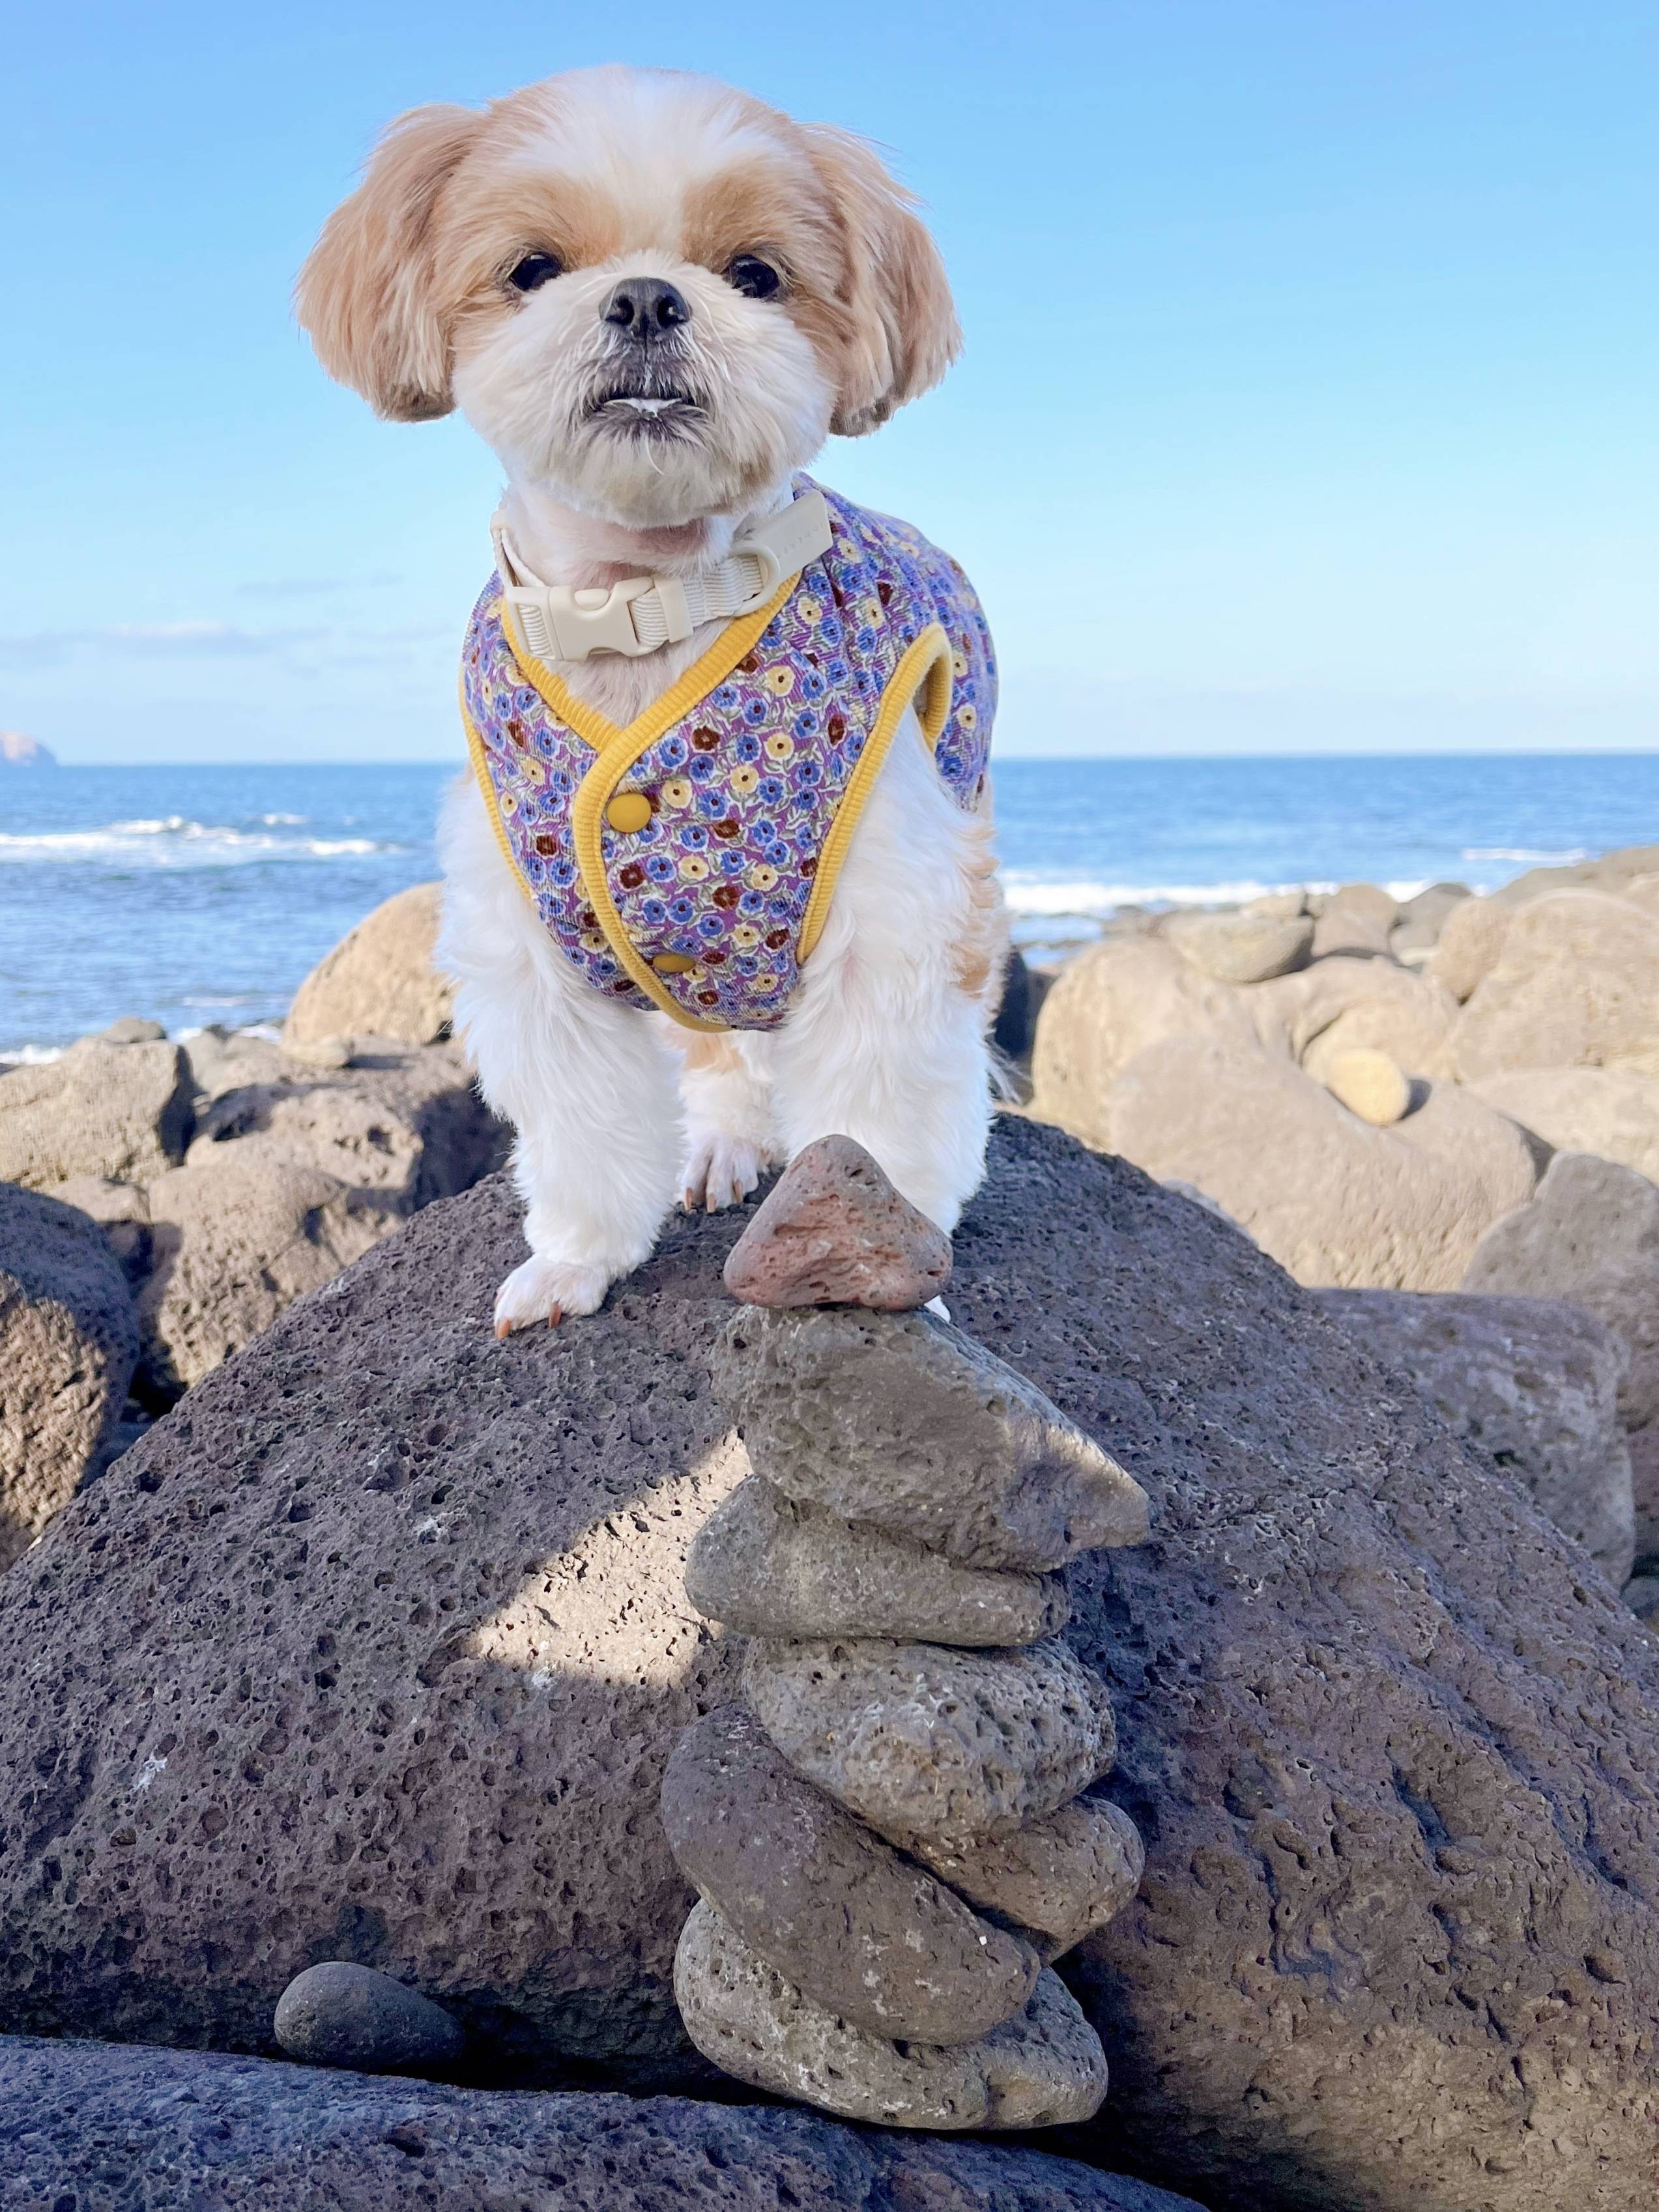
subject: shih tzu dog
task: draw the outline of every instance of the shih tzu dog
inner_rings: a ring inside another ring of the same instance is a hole
[[[530,1256],[500,1286],[496,1330],[594,1311],[611,1282],[647,1257],[674,1197],[711,1210],[743,1199],[765,1167],[831,1131],[861,1141],[908,1198],[948,1231],[982,1174],[990,1110],[989,1022],[1006,951],[985,771],[996,683],[984,618],[962,571],[908,526],[823,490],[801,473],[830,434],[865,434],[943,375],[960,338],[940,257],[907,195],[866,143],[695,76],[609,67],[552,77],[477,111],[428,106],[395,122],[303,268],[297,310],[325,368],[396,421],[463,412],[503,465],[493,567],[465,636],[459,690],[471,769],[446,805],[443,962],[457,981],[456,1021],[491,1105],[512,1121]]]

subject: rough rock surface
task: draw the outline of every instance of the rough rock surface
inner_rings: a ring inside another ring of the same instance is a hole
[[[1523,1485],[1554,1524],[1589,1550],[1615,1589],[1630,1576],[1635,1540],[1630,1453],[1619,1413],[1619,1397],[1628,1356],[1613,1333],[1581,1306],[1537,1297],[1335,1290],[1319,1293],[1326,1310],[1360,1335],[1378,1358],[1406,1373],[1450,1426]]]
[[[766,1730],[795,1768],[902,1848],[922,1838],[952,1850],[1047,1816],[1108,1771],[1115,1743],[1112,1708],[1103,1685],[1058,1640],[1012,1651],[977,1652],[916,1642],[751,1640],[744,1668],[744,1693]]]
[[[1497,898],[1476,897],[1466,901],[1447,916],[1433,952],[1425,965],[1427,974],[1443,987],[1455,1001],[1466,1002],[1496,963],[1515,913],[1514,906]]]
[[[309,2063],[378,2072],[442,2070],[459,2059],[465,2039],[457,2023],[436,2004],[389,1975],[350,1962],[326,1961],[305,1970],[284,1991],[275,2010],[273,2030],[276,2041],[289,2056]]]
[[[734,1705],[710,1715],[686,1733],[666,1765],[661,1802],[665,1829],[679,1868],[751,1950],[821,2004],[873,2034],[944,2045],[975,2040],[1023,2009],[1033,1991],[1040,1961],[1030,1945],[988,1923],[931,1875],[898,1853],[788,1765],[751,1713]]]
[[[912,1845],[913,1853],[963,1895],[995,1918],[1037,1935],[1042,1957],[1053,1960],[1114,1917],[1133,1899],[1144,1871],[1144,1845],[1132,1821],[1121,1808],[1104,1800],[1084,1796],[1003,1838],[981,1839],[957,1850],[943,1850],[920,1838]]]
[[[833,1309],[799,1314],[745,1307],[724,1332],[714,1364],[714,1390],[741,1433],[755,1471],[793,1498],[908,1534],[963,1564],[990,1568],[1053,1569],[1086,1547],[1139,1542],[1146,1532],[1146,1496],[1129,1474],[1058,1410],[1036,1386],[957,1329],[927,1315],[876,1316]]]
[[[1469,1291],[1567,1300],[1590,1310],[1620,1340],[1629,1358],[1620,1395],[1620,1412],[1630,1435],[1638,1557],[1659,1554],[1659,1188],[1632,1170],[1583,1153],[1558,1152],[1529,1204],[1494,1225],[1472,1255],[1464,1281]]]
[[[784,1308],[844,1304],[888,1311],[908,1311],[926,1305],[948,1286],[952,1250],[949,1237],[899,1193],[866,1149],[844,1135],[818,1139],[794,1156],[750,1219],[726,1261],[724,1279],[739,1302]]]
[[[1216,1200],[1258,1243],[1305,1284],[1429,1290],[1457,1288],[1480,1237],[1492,1224],[1529,1199],[1536,1179],[1532,1155],[1520,1131],[1481,1103],[1445,1083],[1431,1085],[1425,1103],[1391,1128],[1370,1128],[1342,1109],[1322,1085],[1284,1060],[1208,1038],[1173,1039],[1145,1053],[1124,1072],[1109,1102],[1115,1147],[1157,1178],[1190,1182]]]
[[[1231,913],[1189,913],[1172,915],[1164,927],[1164,939],[1203,974],[1225,984],[1245,986],[1304,967],[1313,947],[1316,925],[1310,917],[1263,915],[1242,910]]]
[[[370,1036],[410,1044],[428,1044],[447,1036],[453,1003],[453,988],[433,965],[441,908],[441,885],[432,883],[410,887],[383,902],[351,931],[306,978],[290,1007],[283,1031],[287,1043]]]
[[[905,2128],[1037,2129],[1086,2121],[1099,2107],[1107,2087],[1107,2069],[1098,2039],[1060,1978],[1045,1969],[1028,2004],[1012,2019],[977,2040],[945,2048],[872,2034],[811,1998],[751,1950],[713,1905],[702,1899],[691,1912],[679,1942],[675,1980],[676,1997],[702,2048],[735,2079],[860,2120]]]
[[[21,1554],[101,1462],[123,1405],[137,1355],[137,1331],[128,1285],[97,1228],[84,1217],[44,1194],[0,1182],[0,1568]]]
[[[1622,1066],[1635,1073],[1659,1075],[1659,919],[1630,902],[1596,890],[1570,890],[1535,900],[1513,915],[1497,961],[1466,1004],[1452,1037],[1453,1066],[1461,1081],[1473,1082],[1508,1069]]]
[[[700,1530],[687,1559],[686,1593],[700,1613],[738,1632],[765,1636],[907,1637],[971,1647],[1024,1644],[1059,1632],[1070,1616],[1063,1577],[964,1567],[904,1536],[803,1504],[753,1476],[743,1481]]]
[[[1659,1079],[1613,1069],[1575,1067],[1504,1072],[1485,1079],[1471,1086],[1481,1098],[1555,1151],[1591,1153],[1623,1164],[1659,1183]]]
[[[81,1175],[138,1182],[161,1172],[181,1157],[191,1132],[192,1115],[189,1066],[182,1049],[170,1043],[112,1044],[90,1038],[74,1046],[55,1060],[0,1072],[0,1180],[46,1188]]]
[[[140,1187],[99,1176],[76,1176],[48,1188],[46,1194],[95,1221],[102,1232],[104,1242],[131,1285],[137,1287],[149,1270],[150,1256],[148,1200]]]
[[[1111,1681],[1120,1747],[1107,1790],[1143,1833],[1149,1866],[1137,1899],[1064,1962],[1109,2048],[1114,2086],[1102,2119],[1067,2141],[1117,2166],[1127,2155],[1228,2212],[1621,2212],[1648,2201],[1659,2106],[1659,1643],[1583,1569],[1582,1553],[1247,1241],[1135,1172],[1022,1119],[996,1129],[991,1178],[957,1231],[954,1316],[1145,1476],[1158,1507],[1152,1542],[1077,1564],[1068,1641]],[[680,1583],[688,1536],[724,1492],[708,1468],[726,1427],[703,1380],[730,1306],[719,1276],[738,1221],[675,1221],[653,1260],[589,1322],[493,1343],[493,1291],[522,1252],[513,1194],[495,1181],[429,1209],[212,1376],[71,1504],[0,1586],[0,2023],[264,2047],[276,1998],[304,1966],[343,1954],[406,1977],[466,2021],[494,2068],[554,2077],[562,2053],[696,2079],[665,2000],[673,1941],[690,1902],[653,1810],[664,1761],[696,1713],[735,1694],[731,1654],[690,1618]]]
[[[275,2212],[345,2206],[355,2212],[673,2212],[691,2199],[702,2212],[1202,2212],[1190,2199],[1032,2149],[859,2130],[799,2110],[593,2094],[510,2094],[308,2069],[248,2058],[85,2043],[0,2039],[0,2208],[9,2212]]]

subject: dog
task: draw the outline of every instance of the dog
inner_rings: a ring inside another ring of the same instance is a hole
[[[400,422],[461,412],[500,459],[507,484],[493,527],[496,565],[466,636],[461,697],[472,767],[447,800],[439,836],[446,882],[440,960],[456,981],[455,1022],[490,1106],[516,1127],[513,1161],[531,1256],[500,1285],[496,1331],[590,1313],[650,1252],[673,1201],[713,1211],[743,1200],[768,1168],[833,1131],[865,1145],[901,1192],[948,1233],[982,1176],[993,1100],[989,1028],[1008,952],[985,763],[996,683],[988,632],[965,577],[908,527],[823,492],[802,473],[830,434],[862,435],[942,377],[961,342],[942,259],[915,207],[869,144],[836,127],[805,125],[727,86],[678,73],[609,67],[555,76],[480,109],[424,106],[393,122],[302,268],[295,308],[325,369]]]

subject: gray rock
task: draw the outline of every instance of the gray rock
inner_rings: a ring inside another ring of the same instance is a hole
[[[354,1043],[350,1038],[330,1036],[315,1038],[297,1037],[287,1042],[285,1048],[288,1057],[301,1066],[325,1070],[340,1071],[350,1067],[354,1059]]]
[[[1045,1817],[1108,1771],[1115,1741],[1111,1704],[1103,1685],[1059,1640],[1009,1652],[976,1652],[917,1643],[756,1639],[749,1644],[744,1671],[744,1692],[769,1735],[796,1769],[903,1849],[922,1838],[951,1850]]]
[[[166,1042],[116,1045],[89,1038],[46,1064],[16,1066],[0,1075],[0,1180],[45,1188],[82,1175],[142,1183],[180,1158],[192,1127],[191,1089],[188,1065],[180,1048]]]
[[[346,2207],[356,2212],[658,2212],[692,2197],[702,2212],[1202,2212],[1190,2199],[1031,2148],[850,2128],[819,2115],[783,2107],[575,2093],[536,2095],[343,2073],[213,2053],[8,2037],[0,2040],[0,2203],[10,2212],[73,2205],[86,2212],[299,2212],[299,2208]]]
[[[1116,1917],[1133,1898],[1144,1872],[1145,1850],[1133,1820],[1115,1805],[1085,1796],[1001,1838],[983,1839],[957,1850],[944,1850],[920,1838],[910,1846],[915,1855],[956,1890],[1000,1922],[1035,1934],[1042,1957],[1051,1962]]]
[[[411,887],[381,903],[337,944],[300,987],[284,1024],[283,1041],[290,1048],[322,1040],[372,1036],[416,1046],[436,1042],[448,1034],[453,988],[434,966],[442,887],[431,882]]]
[[[1434,950],[1453,910],[1473,896],[1468,886],[1459,884],[1441,883],[1431,885],[1400,903],[1398,918],[1389,933],[1389,946],[1395,959],[1414,963],[1424,962]]]
[[[100,1227],[107,1247],[131,1285],[137,1286],[149,1271],[150,1254],[148,1199],[143,1188],[97,1176],[79,1176],[49,1188],[46,1194],[88,1217]]]
[[[1305,966],[1313,948],[1316,924],[1307,916],[1272,916],[1243,911],[1176,914],[1166,921],[1163,937],[1200,973],[1225,984],[1247,986]]]
[[[1659,845],[1650,844],[1614,849],[1582,861],[1542,866],[1527,870],[1492,895],[1498,902],[1516,907],[1564,890],[1584,888],[1620,896],[1629,885],[1659,868]]]
[[[1523,1485],[1555,1525],[1585,1547],[1616,1588],[1630,1575],[1635,1539],[1630,1453],[1617,1407],[1628,1355],[1611,1331],[1581,1306],[1528,1297],[1413,1294],[1376,1291],[1336,1291],[1319,1294],[1327,1310],[1364,1339],[1379,1359],[1404,1371],[1455,1431]]]
[[[908,1638],[970,1647],[1025,1644],[1058,1632],[1070,1616],[1063,1577],[963,1567],[912,1540],[789,1498],[757,1476],[742,1482],[700,1531],[687,1559],[685,1590],[697,1610],[740,1633],[776,1637]]]
[[[1457,1017],[1456,1002],[1434,979],[1382,961],[1334,956],[1320,961],[1299,975],[1275,980],[1249,994],[1249,1007],[1262,1042],[1296,1059],[1315,1079],[1324,1081],[1335,1058],[1352,1049],[1385,1051],[1409,1076],[1432,1078],[1449,1073],[1449,1038]]]
[[[1495,963],[1471,995],[1452,1035],[1453,1066],[1461,1081],[1475,1082],[1504,1071],[1574,1066],[1622,1066],[1632,1073],[1659,1077],[1659,917],[1622,898],[1589,890],[1559,892],[1522,905],[1510,921]]]
[[[27,1547],[106,1456],[134,1368],[138,1337],[128,1286],[96,1227],[83,1216],[40,1194],[0,1183],[0,1567],[8,1565]]]
[[[1446,917],[1433,951],[1425,965],[1427,974],[1459,1002],[1466,1002],[1497,963],[1516,908],[1500,897],[1476,897],[1465,901]]]
[[[97,1035],[100,1042],[118,1045],[163,1042],[167,1033],[162,1024],[151,1019],[133,1016],[121,1017]]]
[[[1316,960],[1334,956],[1391,959],[1390,936],[1400,910],[1395,898],[1378,886],[1361,884],[1343,886],[1321,900],[1310,950]]]
[[[1469,1086],[1487,1103],[1528,1131],[1547,1150],[1589,1153],[1617,1162],[1659,1183],[1659,1079],[1601,1066],[1502,1072]]]
[[[273,2025],[275,2040],[289,2057],[306,2063],[380,2073],[442,2070],[460,2058],[465,2036],[455,2021],[439,2006],[389,1975],[346,1961],[327,1961],[305,1970],[288,1986],[276,2005]]]
[[[675,1993],[681,2014],[697,2047],[726,2073],[775,2094],[800,2099],[847,2118],[891,2127],[933,2130],[1032,2129],[1082,2122],[1091,2118],[1106,2096],[1107,2067],[1098,2039],[1061,1981],[1045,1969],[1028,2004],[1015,2018],[975,2042],[945,2049],[872,2035],[811,1999],[750,1950],[705,1899],[688,1919],[676,1956]]]
[[[940,1881],[899,1854],[792,1770],[751,1714],[733,1705],[704,1718],[680,1741],[665,1770],[660,1805],[670,1846],[682,1871],[752,1951],[819,2004],[872,2034],[943,2045],[974,2041],[1025,2008],[1041,1965],[1030,1945],[983,1920]]]
[[[1030,1382],[957,1329],[926,1314],[889,1316],[842,1310],[797,1312],[745,1307],[729,1323],[714,1355],[715,1394],[742,1434],[754,1471],[795,1498],[902,1533],[966,1565],[1050,1570],[1088,1547],[1141,1542],[1147,1533],[1147,1500],[1139,1484]]]
[[[1637,1556],[1659,1553],[1659,1189],[1634,1170],[1586,1154],[1560,1152],[1553,1160],[1531,1202],[1492,1226],[1471,1255],[1463,1286],[1473,1292],[1563,1299],[1589,1310],[1623,1343],[1629,1362],[1620,1393],[1620,1413],[1631,1437]]]
[[[1637,1617],[1650,1626],[1659,1623],[1659,1574],[1648,1574],[1632,1577],[1626,1585],[1621,1594],[1624,1602]]]

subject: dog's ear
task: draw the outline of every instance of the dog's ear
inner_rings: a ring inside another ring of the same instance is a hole
[[[453,105],[433,105],[410,111],[391,125],[375,146],[359,188],[330,217],[296,281],[295,311],[327,373],[358,391],[386,419],[408,422],[441,416],[453,409],[450,339],[436,305],[429,230],[438,195],[472,143],[483,118],[472,111]]]
[[[848,269],[842,374],[831,429],[839,435],[858,435],[876,428],[901,405],[938,383],[960,349],[961,334],[940,254],[916,210],[917,200],[890,174],[873,147],[855,135],[829,125],[811,125],[803,131],[809,155],[840,211]]]

